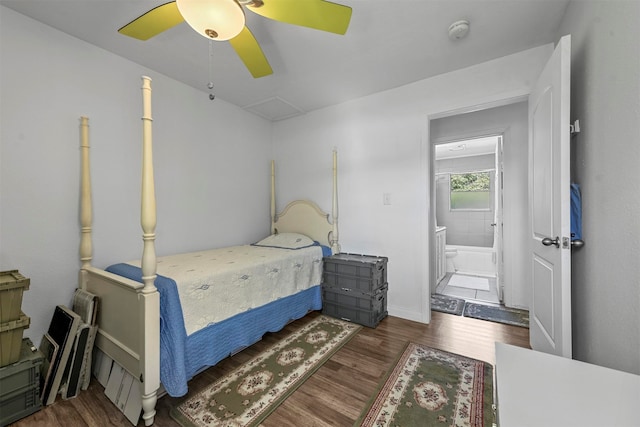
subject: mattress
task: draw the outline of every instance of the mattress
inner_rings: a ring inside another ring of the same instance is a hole
[[[210,250],[160,257],[157,260],[157,274],[170,278],[176,283],[183,314],[186,332],[188,336],[196,331],[245,311],[261,306],[277,299],[291,295],[319,284],[322,277],[322,249],[319,245],[295,249],[287,249],[249,245],[241,245]],[[139,261],[127,263],[139,267]]]

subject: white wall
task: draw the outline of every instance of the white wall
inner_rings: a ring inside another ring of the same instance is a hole
[[[561,34],[572,33],[572,57],[571,118],[580,120],[581,131],[572,144],[574,163],[574,180],[581,185],[583,208],[583,237],[586,246],[572,253],[573,356],[580,360],[634,373],[640,374],[640,194],[638,188],[640,164],[640,32],[639,27],[640,1],[572,1],[569,6],[560,29]]]
[[[269,233],[269,171],[271,123],[220,100],[210,101],[208,95],[25,17],[0,6],[1,73],[0,80],[0,181],[0,270],[17,269],[32,280],[30,289],[25,293],[22,308],[31,319],[31,327],[24,332],[37,344],[47,328],[56,304],[69,304],[77,281],[80,232],[79,219],[79,116],[89,116],[94,199],[94,264],[102,268],[114,262],[139,259],[142,248],[139,214],[142,112],[140,75],[152,76],[154,155],[158,210],[157,255],[254,241]]]
[[[428,118],[450,111],[527,95],[552,50],[552,45],[533,49],[314,112],[274,124],[274,151],[280,167],[277,176],[281,209],[285,200],[302,196],[310,197],[329,213],[331,206],[331,189],[330,184],[331,148],[338,147],[339,179],[339,212],[340,238],[343,251],[389,256],[389,276],[388,306],[390,314],[415,320],[428,320],[429,260],[427,236],[428,228],[428,197],[430,184],[427,172],[428,156]],[[390,193],[391,205],[383,205],[383,193]]]

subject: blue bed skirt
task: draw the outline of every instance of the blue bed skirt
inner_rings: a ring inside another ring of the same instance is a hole
[[[188,391],[187,382],[197,373],[207,367],[212,366],[235,352],[260,340],[265,332],[275,332],[283,328],[288,322],[302,317],[311,310],[318,310],[322,308],[321,286],[318,285],[288,297],[282,298],[260,307],[255,308],[214,324],[187,336],[176,284],[172,279],[158,275],[155,282],[160,295],[160,379],[169,396],[178,397],[185,395]],[[116,264],[106,268],[109,272],[123,276],[142,283],[140,268],[127,264]]]

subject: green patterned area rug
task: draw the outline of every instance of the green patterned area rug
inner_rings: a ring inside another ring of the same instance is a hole
[[[290,335],[252,359],[171,410],[171,416],[184,427],[205,426],[212,427],[223,426],[256,426],[263,420],[300,385],[341,347],[360,330],[361,326],[326,316],[320,316],[308,324]]]
[[[422,426],[491,427],[494,421],[493,405],[493,367],[488,363],[416,344],[410,342],[378,392],[355,426],[401,426],[405,427]]]

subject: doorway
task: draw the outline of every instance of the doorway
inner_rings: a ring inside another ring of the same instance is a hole
[[[502,235],[503,182],[502,167],[502,135],[491,135],[474,138],[445,142],[438,141],[435,145],[435,166],[434,170],[436,221],[436,234],[442,242],[438,248],[439,252],[437,256],[442,258],[443,267],[436,279],[436,294],[473,301],[497,304],[502,303]]]
[[[449,198],[438,203],[437,197],[438,187],[446,183],[450,186],[450,178],[436,173],[436,151],[452,148],[444,144],[452,144],[455,152],[455,144],[463,144],[467,141],[487,137],[500,138],[501,149],[496,149],[496,142],[492,146],[495,154],[485,163],[473,168],[477,171],[488,171],[493,178],[490,185],[498,186],[501,190],[492,194],[501,196],[499,200],[490,198],[494,206],[498,204],[503,207],[497,211],[502,215],[498,220],[494,212],[486,211],[482,213],[488,219],[470,218],[471,212],[463,213],[467,218],[466,222],[460,221],[469,230],[485,226],[491,229],[492,244],[485,229],[478,233],[471,245],[479,247],[485,245],[490,252],[484,256],[490,259],[491,267],[495,266],[496,297],[492,302],[514,308],[529,309],[530,287],[526,279],[527,257],[521,243],[527,238],[528,216],[528,106],[524,99],[519,98],[508,101],[501,105],[433,118],[429,122],[429,136],[430,150],[429,175],[432,183],[429,192],[431,253],[438,253],[436,246],[439,222],[443,215],[443,207],[450,211],[451,207]],[[430,293],[435,295],[439,285],[445,284],[437,273],[437,254],[433,259],[430,287]],[[454,233],[450,236],[447,229],[445,243],[450,245],[471,246],[459,241]],[[493,243],[502,245],[493,255]],[[476,269],[474,275],[481,277],[483,272]],[[468,227],[475,220],[474,227]],[[501,238],[495,238],[498,231]],[[473,147],[469,146],[468,155]]]

